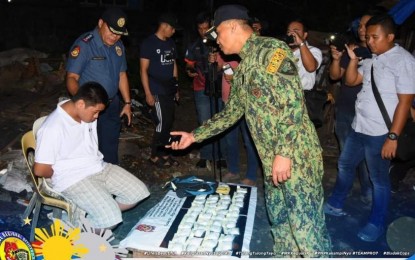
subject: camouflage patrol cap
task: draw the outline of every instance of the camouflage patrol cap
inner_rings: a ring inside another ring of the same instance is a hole
[[[110,8],[105,11],[102,15],[101,19],[107,24],[110,31],[115,34],[127,36],[128,34],[126,27],[127,18],[126,15],[121,9],[117,8]]]
[[[220,7],[215,11],[214,18],[214,26],[216,27],[218,26],[224,21],[233,19],[250,20],[250,18],[248,14],[248,9],[241,5],[235,5],[224,5]]]

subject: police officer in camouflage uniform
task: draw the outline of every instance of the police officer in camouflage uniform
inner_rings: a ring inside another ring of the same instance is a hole
[[[326,228],[323,210],[323,194],[322,179],[323,171],[322,150],[315,129],[308,116],[306,111],[300,79],[292,52],[286,44],[276,39],[256,36],[248,23],[247,9],[238,5],[226,5],[216,9],[214,22],[217,34],[217,42],[225,54],[238,53],[242,60],[235,72],[229,102],[224,110],[191,133],[181,132],[172,132],[171,135],[181,135],[181,140],[172,144],[172,149],[183,149],[195,142],[199,142],[222,132],[230,127],[244,115],[263,164],[266,202],[268,212],[272,225],[272,231],[274,238],[274,252],[277,257],[328,257],[331,250],[331,242]]]

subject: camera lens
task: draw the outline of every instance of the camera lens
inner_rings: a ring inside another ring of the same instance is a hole
[[[283,35],[279,38],[283,41],[288,44],[291,44],[295,42],[294,36],[292,35]]]

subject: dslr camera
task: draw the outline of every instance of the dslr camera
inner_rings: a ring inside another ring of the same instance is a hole
[[[209,29],[208,30],[204,35],[205,37],[203,41],[205,43],[207,43],[209,41],[216,42],[216,40],[218,36],[216,32],[216,28],[217,27],[213,26]]]
[[[292,44],[296,41],[295,40],[293,35],[283,35],[278,38],[288,44]]]

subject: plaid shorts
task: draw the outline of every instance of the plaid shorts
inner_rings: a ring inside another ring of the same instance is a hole
[[[66,189],[61,193],[65,196],[70,199],[81,208],[87,212],[87,218],[91,223],[94,228],[108,228],[122,222],[122,216],[118,203],[129,205],[134,204],[149,196],[149,191],[144,183],[130,173],[119,166],[108,163],[101,172],[91,175]]]

